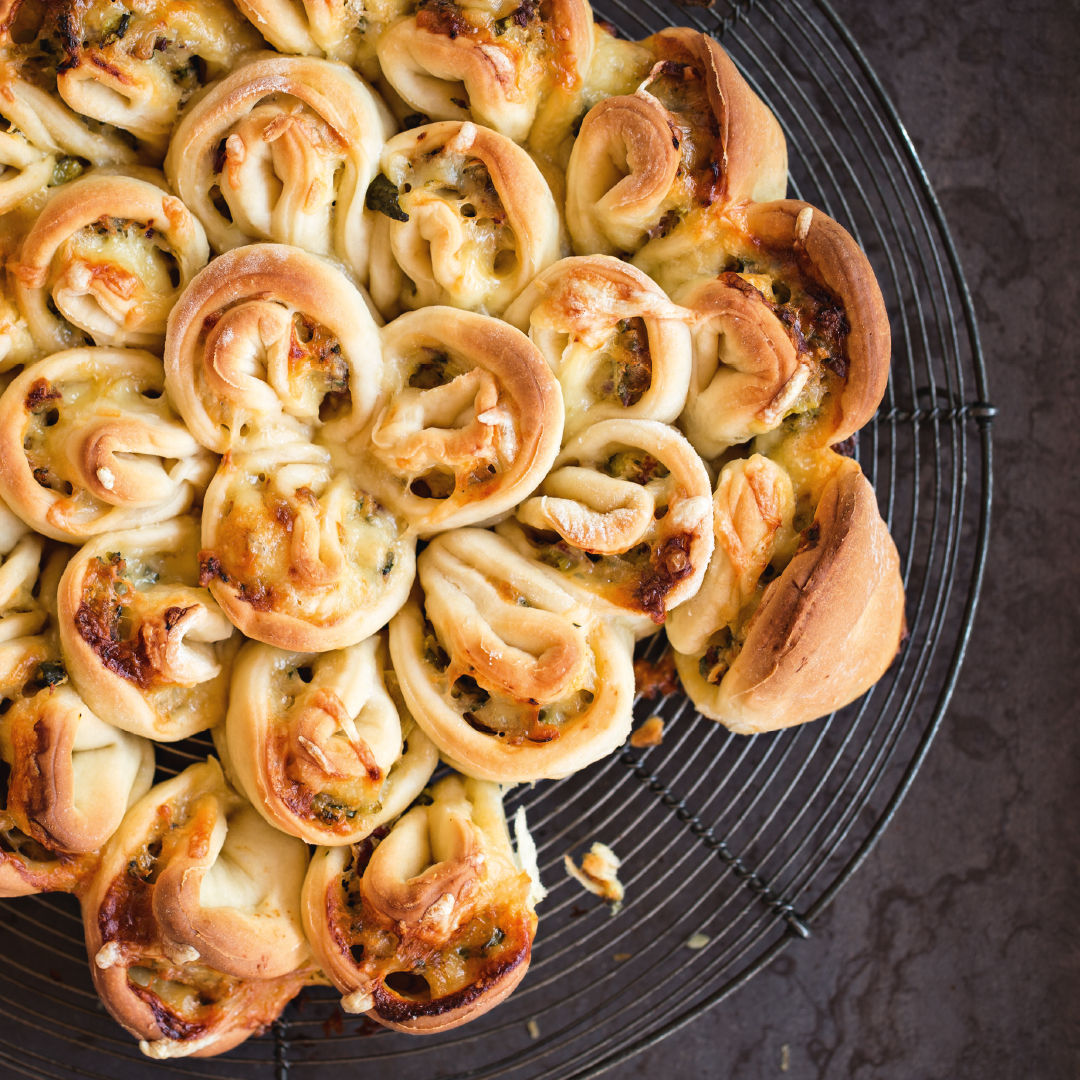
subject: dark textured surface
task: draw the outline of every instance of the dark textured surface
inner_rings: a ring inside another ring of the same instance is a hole
[[[794,943],[769,969],[678,1035],[608,1075],[615,1077],[856,1078],[868,1080],[1070,1080],[1080,1074],[1080,957],[1075,912],[1080,760],[1077,551],[1080,462],[1080,360],[1072,327],[1078,313],[1080,96],[1076,59],[1080,42],[1080,5],[1075,0],[835,1],[899,109],[945,209],[976,302],[994,402],[1002,409],[995,425],[996,485],[993,538],[985,591],[963,674],[945,724],[910,795],[874,853],[816,925],[812,940]]]

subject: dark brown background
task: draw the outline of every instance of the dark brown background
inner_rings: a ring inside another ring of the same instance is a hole
[[[945,209],[975,299],[997,416],[993,540],[981,608],[953,704],[923,770],[884,839],[805,942],[795,942],[772,967],[675,1037],[608,1074],[613,1077],[679,1077],[894,1080],[1070,1080],[1080,1075],[1080,907],[1077,866],[1080,844],[1080,708],[1077,704],[1080,429],[1080,361],[1073,328],[1079,316],[1080,2],[1067,0],[834,0],[898,107]]]

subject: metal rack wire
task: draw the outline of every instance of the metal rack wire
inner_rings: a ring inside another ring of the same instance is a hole
[[[598,1075],[690,1022],[752,976],[789,944],[812,933],[813,923],[882,834],[919,767],[940,723],[961,666],[979,594],[988,542],[993,414],[971,300],[943,216],[904,127],[864,56],[827,0],[716,0],[714,7],[675,7],[670,0],[595,0],[596,13],[636,39],[667,25],[689,24],[717,36],[785,128],[791,157],[791,190],[840,220],[865,247],[882,284],[893,328],[894,364],[887,397],[856,451],[902,553],[910,638],[880,685],[850,707],[810,726],[747,740],[697,715],[682,696],[637,704],[639,717],[659,713],[666,721],[664,745],[643,752],[628,748],[577,776],[513,791],[507,809],[525,804],[551,894],[543,907],[532,969],[516,994],[486,1018],[443,1036],[417,1039],[341,1014],[330,992],[305,992],[271,1031],[222,1058],[150,1064],[98,1004],[89,981],[78,909],[70,897],[34,897],[0,903],[0,1072],[11,1076],[119,1078],[164,1074],[261,1080],[310,1077],[331,1065],[343,1075],[472,1079],[508,1076],[581,1080]],[[623,858],[627,901],[616,918],[563,874],[561,858],[600,838]],[[205,736],[159,752],[162,773],[172,773],[207,753]],[[699,950],[685,946],[694,934],[709,939]]]

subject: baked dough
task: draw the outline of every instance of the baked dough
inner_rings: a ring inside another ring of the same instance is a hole
[[[366,2],[362,5],[353,0],[236,0],[236,6],[260,31],[269,43],[281,53],[309,56],[320,56],[355,66],[369,67],[374,53],[373,46],[365,46],[370,33],[371,16],[380,5]],[[369,65],[361,64],[368,59]]]
[[[308,440],[317,429],[322,440],[340,442],[356,433],[367,421],[381,389],[382,371],[378,330],[360,292],[332,265],[293,246],[262,244],[226,251],[197,276],[170,314],[165,354],[166,379],[169,391],[193,436],[218,454],[235,447]]]
[[[98,715],[116,726],[164,743],[184,738],[225,720],[231,662],[241,639],[205,587],[199,588],[199,522],[184,516],[160,524],[94,538],[73,557],[61,579],[58,600],[58,629],[66,667],[83,698]]]
[[[371,218],[364,213],[365,192],[378,169],[379,152],[394,128],[389,112],[369,86],[345,65],[321,59],[260,54],[208,89],[186,112],[174,133],[164,168],[174,189],[204,225],[211,245],[220,252],[257,241],[276,241],[339,260],[359,283],[367,283]]]
[[[727,249],[727,269],[714,278],[693,281],[674,295],[694,316],[694,367],[687,404],[679,422],[703,457],[714,458],[729,447],[776,428],[788,416],[801,430],[812,429],[819,444],[845,441],[870,420],[884,395],[889,375],[891,339],[886,308],[870,264],[856,242],[838,223],[807,203],[789,200],[732,209],[726,215],[718,249]]]
[[[225,614],[247,636],[290,651],[324,652],[355,644],[379,630],[406,600],[415,573],[415,537],[407,536],[405,522],[377,502],[352,476],[346,455],[306,442],[225,456],[206,494],[203,513],[200,584],[208,585]]]
[[[365,1014],[385,1026],[415,1034],[447,1031],[480,1016],[511,994],[528,969],[537,922],[531,893],[535,883],[516,861],[506,824],[499,787],[493,783],[451,775],[432,787],[430,804],[415,806],[392,827],[353,847],[318,848],[304,884],[304,923],[317,959],[341,993],[344,1011]]]
[[[385,401],[360,443],[367,448],[369,463],[364,475],[381,478],[375,489],[380,500],[404,516],[418,535],[425,536],[450,528],[489,520],[507,511],[537,486],[557,456],[562,431],[563,407],[559,386],[541,355],[523,334],[497,319],[445,307],[432,307],[400,316],[382,331],[383,358],[390,383]]]
[[[569,589],[582,588],[600,600],[605,614],[626,619],[638,636],[656,631],[670,609],[697,593],[713,550],[709,476],[693,448],[674,428],[654,421],[625,419],[601,421],[568,442],[536,494],[516,510],[516,519],[498,525],[498,532],[508,538],[521,553],[553,569]]]
[[[26,368],[0,396],[0,496],[31,527],[51,538],[80,540],[99,533],[162,521],[187,510],[196,494],[204,490],[213,470],[213,457],[200,447],[177,417],[167,396],[161,361],[149,353],[135,349],[76,348],[54,354]]]
[[[228,787],[218,763],[212,758],[153,788],[132,807],[103,853],[101,864],[82,903],[87,947],[95,988],[113,1017],[140,1040],[140,1049],[152,1059],[222,1054],[270,1024],[313,973],[300,915],[301,889],[309,858],[305,844],[268,826],[249,804]]]
[[[97,345],[132,346],[160,351],[164,345],[167,315],[181,292],[208,260],[209,251],[204,231],[180,200],[169,194],[162,175],[151,173],[155,181],[120,175],[90,175],[56,189],[27,236],[13,270],[14,296],[38,348],[46,354],[83,344],[84,335]]]
[[[372,241],[371,298],[387,319],[406,309],[444,304],[498,316],[538,273],[559,258],[559,212],[544,175],[525,151],[504,136],[469,121],[446,121],[403,132],[389,141],[382,154],[381,173],[368,192],[368,203],[379,212]]]
[[[567,167],[566,220],[577,254],[637,255],[634,262],[670,291],[670,282],[655,269],[712,248],[713,221],[719,208],[734,202],[781,198],[786,192],[787,164],[786,143],[776,118],[747,85],[723,50],[712,38],[687,28],[664,29],[642,43],[656,58],[652,68],[634,94],[603,99],[584,118]]]
[[[699,596],[671,614],[668,629],[680,678],[696,709],[738,733],[753,734],[807,722],[847,705],[877,681],[895,658],[904,633],[904,597],[898,553],[878,510],[876,498],[857,463],[827,450],[810,450],[789,439],[774,447],[771,460],[758,455],[728,463],[720,475],[715,501],[716,552]]]
[[[397,678],[389,671],[385,643],[376,636],[348,648],[319,654],[288,652],[250,641],[242,650],[235,665],[226,730],[228,764],[239,785],[270,824],[311,844],[355,844],[401,814],[425,787],[438,762],[438,751],[406,712],[401,715],[383,680]]]
[[[405,701],[416,720],[444,754],[469,775],[510,783],[564,777],[611,753],[630,734],[633,693],[632,634],[619,623],[599,617],[588,600],[568,591],[539,564],[518,554],[507,541],[482,529],[459,529],[434,538],[418,559],[418,589],[390,624],[390,651]]]
[[[483,0],[460,5],[450,0],[435,0],[398,19],[377,40],[377,55],[384,77],[409,106],[433,120],[471,120],[522,144],[533,134],[541,145],[554,145],[567,134],[575,118],[593,47],[593,18],[588,0],[550,0],[543,4],[517,4],[515,0]]]
[[[530,335],[562,386],[566,418],[564,437],[569,438],[596,421],[622,417],[674,422],[685,404],[691,369],[690,335],[687,312],[672,302],[648,276],[614,257],[601,255],[565,258],[538,275],[504,313],[505,320]]]

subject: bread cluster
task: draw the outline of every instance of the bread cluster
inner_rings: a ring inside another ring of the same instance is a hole
[[[219,1054],[268,1026],[303,985],[332,983],[345,1009],[406,1032],[438,1032],[475,1018],[509,995],[527,971],[543,892],[522,812],[509,831],[499,786],[567,776],[612,753],[631,733],[635,642],[666,630],[683,687],[701,713],[747,735],[813,720],[854,700],[890,666],[905,630],[899,557],[850,445],[883,398],[891,346],[884,303],[866,256],[839,223],[787,194],[786,142],[778,122],[713,39],[685,28],[625,42],[581,0],[191,0],[0,0],[0,529],[0,752],[9,772],[0,828],[0,895],[65,890],[80,896],[92,974],[105,1006],[153,1058]],[[210,730],[216,754],[153,786],[154,747]]]

